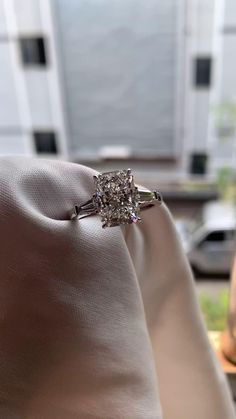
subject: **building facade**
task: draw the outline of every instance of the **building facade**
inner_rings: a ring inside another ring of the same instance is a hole
[[[62,84],[60,78],[56,38],[50,1],[12,0],[2,0],[0,4],[0,128],[0,154],[24,154],[28,155],[40,153],[44,154],[67,155],[68,141],[65,125],[65,115],[63,107]]]
[[[95,159],[104,156],[142,157],[154,159],[171,159],[177,171],[188,172],[192,162],[191,170],[201,174],[204,159],[208,156],[210,170],[228,161],[233,139],[223,142],[219,140],[219,133],[215,128],[214,105],[224,100],[234,100],[236,54],[236,8],[234,0],[187,0],[180,2],[169,0],[162,2],[139,0],[100,1],[58,0],[2,0],[0,7],[0,154],[18,154],[50,156],[80,161],[86,158]]]
[[[236,125],[236,121],[230,121],[231,127],[224,125],[229,123],[224,121],[222,126],[219,130],[219,110],[223,103],[229,102],[236,105],[236,85],[235,81],[236,67],[236,4],[234,0],[186,0],[185,19],[186,24],[185,29],[185,71],[186,75],[185,84],[184,135],[183,139],[184,143],[185,167],[191,162],[191,157],[208,157],[208,170],[214,173],[218,168],[227,165],[231,165],[233,145],[236,137],[232,124]]]

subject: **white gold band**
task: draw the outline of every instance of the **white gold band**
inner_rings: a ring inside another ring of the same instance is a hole
[[[71,220],[79,219],[96,214],[100,214],[103,227],[111,227],[126,224],[136,223],[141,221],[140,212],[145,209],[157,204],[160,205],[162,202],[161,194],[157,191],[152,191],[138,187],[134,183],[133,176],[130,169],[111,172],[106,172],[94,177],[95,191],[91,199],[81,205],[75,204],[70,216]]]

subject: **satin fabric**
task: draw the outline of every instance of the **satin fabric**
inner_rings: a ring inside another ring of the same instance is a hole
[[[236,417],[228,387],[222,370],[211,348],[195,294],[193,278],[170,214],[166,207],[162,205],[143,213],[143,222],[134,230],[129,226],[126,230],[126,241],[139,279],[146,315],[147,323],[152,342],[157,375],[159,383],[159,393],[165,419],[227,419]]]
[[[230,419],[235,417],[229,391],[223,374],[211,350],[196,301],[192,277],[171,218],[165,205],[143,212],[143,221],[138,225],[103,229],[98,215],[75,221],[69,220],[69,212],[75,203],[81,204],[92,196],[94,170],[72,163],[21,157],[0,157],[0,230],[1,234],[0,257],[0,418],[7,419],[107,419]]]

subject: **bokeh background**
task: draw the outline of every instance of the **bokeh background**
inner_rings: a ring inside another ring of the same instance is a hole
[[[153,163],[152,167],[169,175],[178,176],[190,174],[214,175],[220,167],[235,165],[236,81],[236,0],[148,0],[0,0],[0,154],[34,154],[78,161],[86,161],[96,164],[105,159],[130,159]]]

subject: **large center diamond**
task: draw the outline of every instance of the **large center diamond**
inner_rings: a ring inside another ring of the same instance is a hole
[[[102,227],[110,227],[125,224],[136,223],[140,221],[140,210],[138,201],[139,197],[138,190],[134,183],[133,176],[130,169],[125,170],[114,171],[101,174],[94,178],[95,184],[95,192],[93,196],[93,203],[102,220]]]

